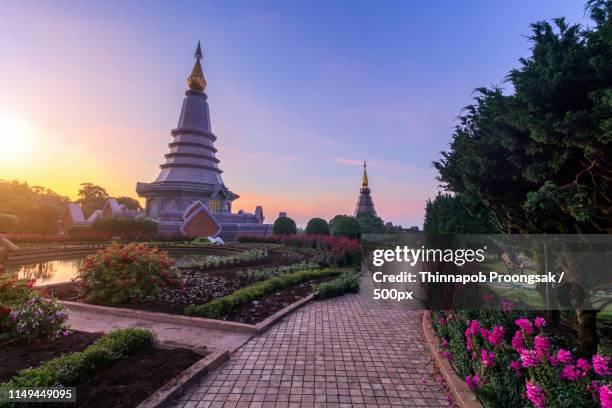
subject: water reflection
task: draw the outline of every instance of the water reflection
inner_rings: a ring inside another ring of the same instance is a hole
[[[76,259],[53,260],[46,261],[29,264],[10,266],[7,268],[9,273],[18,273],[20,278],[31,279],[36,279],[36,286],[58,283],[69,282],[78,275],[79,270],[82,266],[84,258],[74,258]],[[211,255],[192,254],[190,255],[179,255],[174,258],[178,265],[191,262],[202,262],[209,258]]]
[[[51,284],[64,282],[68,282],[77,275],[80,268],[83,262],[83,258],[76,259],[54,260],[22,265],[7,267],[9,273],[13,273],[17,272],[20,278],[31,279],[36,279],[36,285]]]

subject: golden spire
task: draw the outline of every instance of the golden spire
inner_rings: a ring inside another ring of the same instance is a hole
[[[364,162],[363,169],[363,173],[361,187],[364,188],[368,188],[368,178],[366,169],[367,165],[365,160]]]
[[[187,82],[190,90],[201,91],[205,91],[206,83],[200,61],[202,58],[202,54],[201,50],[200,41],[198,41],[197,48],[194,57],[196,61]]]

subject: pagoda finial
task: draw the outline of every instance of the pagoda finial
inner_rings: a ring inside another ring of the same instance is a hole
[[[363,168],[363,173],[361,187],[364,188],[368,188],[368,178],[366,169],[367,167],[366,161],[364,161]]]
[[[206,86],[206,83],[200,61],[203,57],[201,49],[200,41],[199,41],[195,52],[194,57],[196,61],[187,82],[190,90],[198,91],[203,92]]]
[[[194,57],[195,59],[200,60],[203,58],[200,41],[198,41],[196,52],[195,51]]]

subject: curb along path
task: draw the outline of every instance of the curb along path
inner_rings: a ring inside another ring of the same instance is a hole
[[[367,299],[372,292],[365,287],[372,280],[362,275],[361,281],[363,286],[361,293],[308,304],[280,321],[269,330],[249,341],[220,367],[212,371],[190,387],[175,406],[184,407],[356,407],[389,406],[431,407],[450,406],[446,399],[446,391],[434,381],[436,376],[430,355],[421,335],[421,312],[402,309],[378,307]]]

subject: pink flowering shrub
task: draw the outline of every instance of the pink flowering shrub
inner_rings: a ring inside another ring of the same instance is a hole
[[[589,358],[577,358],[572,351],[558,347],[552,337],[546,331],[547,321],[539,315],[534,318],[519,315],[517,311],[506,312],[498,311],[455,311],[451,312],[437,312],[434,321],[444,352],[452,356],[451,362],[459,375],[487,406],[512,407],[599,407],[612,408],[612,358],[601,353]]]
[[[237,242],[244,243],[275,243],[297,248],[310,248],[328,252],[330,253],[333,261],[337,266],[349,266],[358,265],[360,261],[360,254],[361,252],[359,240],[350,238],[325,235],[317,235],[295,234],[294,235],[282,236],[262,237],[240,236]]]
[[[111,305],[119,305],[127,303],[137,303],[153,297],[168,287],[177,287],[181,284],[178,273],[166,251],[161,251],[156,247],[149,247],[144,244],[133,244],[121,245],[114,242],[110,246],[91,255],[86,258],[77,278],[83,295],[88,303]]]

